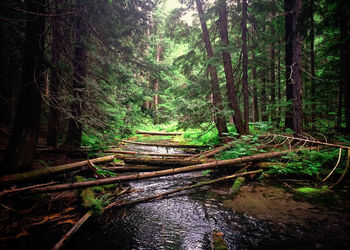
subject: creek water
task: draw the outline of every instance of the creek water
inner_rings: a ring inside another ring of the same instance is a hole
[[[271,211],[273,218],[266,216],[259,216],[259,213],[250,212],[244,208],[236,209],[230,202],[230,197],[226,189],[216,189],[209,186],[195,191],[191,190],[165,198],[124,208],[115,209],[88,223],[70,242],[68,249],[96,249],[100,250],[105,249],[212,249],[212,238],[214,230],[223,233],[223,237],[229,249],[311,249],[318,248],[322,249],[341,248],[346,249],[350,242],[345,231],[350,229],[348,217],[344,220],[336,214],[330,219],[326,216],[319,218],[320,211],[311,206],[301,207],[314,216],[302,215],[306,218],[300,219],[300,214],[294,214],[295,220],[286,217],[279,217],[279,213],[286,211]],[[128,183],[134,192],[123,197],[123,199],[136,199],[162,193],[177,188],[192,184],[205,178],[202,173],[196,172],[132,182]],[[139,146],[130,146],[132,150],[163,153],[182,153],[182,150]],[[268,188],[260,183],[250,183],[248,193],[254,192],[261,196],[266,196],[266,190],[260,194],[256,189]],[[248,198],[242,199],[239,204],[248,203],[247,207],[256,208],[261,206],[250,202]],[[271,195],[266,202],[272,206],[276,200],[276,196]],[[284,207],[296,206],[293,211],[299,209],[297,203],[286,203]],[[274,208],[261,208],[269,211]]]

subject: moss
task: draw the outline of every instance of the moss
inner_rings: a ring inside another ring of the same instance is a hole
[[[236,178],[236,179],[230,190],[230,193],[235,196],[236,195],[239,193],[240,189],[240,187],[241,187],[245,180],[245,178],[243,177],[240,177]]]
[[[294,198],[297,200],[307,201],[315,205],[321,205],[326,207],[330,207],[337,206],[339,203],[339,199],[338,195],[331,191],[328,186],[327,187],[326,185],[319,188],[305,187],[303,187],[295,189]]]

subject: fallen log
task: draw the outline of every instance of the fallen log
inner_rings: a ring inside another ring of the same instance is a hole
[[[170,191],[160,194],[148,197],[142,198],[135,200],[124,202],[126,201],[117,201],[112,203],[108,205],[108,208],[112,208],[131,205],[153,200],[156,199],[162,198],[171,194],[191,189],[197,188],[202,186],[209,185],[219,182],[247,175],[257,174],[262,172],[264,170],[260,169],[258,170],[240,173],[238,173],[228,176],[223,177],[208,181],[202,182],[188,186],[187,186]]]
[[[52,249],[52,250],[56,250],[61,249],[63,248],[74,233],[79,230],[80,227],[93,215],[93,211],[91,210],[90,210],[81,218],[77,221],[74,225],[64,236]]]
[[[117,173],[124,172],[148,172],[155,171],[164,170],[164,166],[163,168],[161,167],[145,165],[136,165],[138,166],[133,166],[115,167],[105,167],[101,169],[103,169],[110,170]]]
[[[226,160],[214,161],[207,163],[183,167],[151,172],[145,173],[141,173],[123,176],[109,178],[97,180],[75,183],[52,185],[53,186],[35,188],[30,190],[22,191],[11,190],[11,193],[5,193],[1,192],[0,197],[7,195],[12,195],[20,193],[28,194],[37,193],[43,193],[63,191],[75,189],[85,188],[93,186],[97,186],[104,185],[121,182],[133,180],[139,180],[163,176],[178,174],[182,173],[198,171],[217,168],[242,163],[252,162],[264,160],[269,158],[278,157],[287,154],[291,152],[296,152],[302,149],[291,149],[289,150],[280,151],[276,152],[272,152],[238,158]],[[317,149],[317,147],[312,147],[306,148],[303,149],[308,149],[310,150]]]
[[[139,142],[127,140],[122,140],[122,142],[130,144],[140,145],[147,146],[165,147],[180,148],[204,148],[208,146],[195,145],[191,145],[173,144],[161,143],[143,142]]]
[[[135,155],[139,155],[152,156],[169,157],[189,157],[193,155],[194,154],[171,154],[153,153],[148,153],[140,152],[128,151],[118,150],[110,149],[103,152],[110,153],[122,154]]]
[[[172,132],[156,131],[143,131],[140,130],[136,131],[136,134],[154,135],[158,135],[171,136],[181,135],[184,133],[180,132]]]
[[[187,159],[171,158],[167,158],[137,157],[133,157],[122,155],[115,155],[115,158],[123,160],[126,164],[134,164],[162,166],[187,166],[191,165],[200,164],[208,161],[209,160],[195,159]]]
[[[8,175],[7,175],[0,177],[0,186],[3,186],[18,182],[31,180],[40,178],[45,176],[49,176],[61,174],[67,172],[73,171],[79,169],[84,166],[88,164],[88,160],[83,160],[85,161],[81,161],[73,163],[61,165],[59,166],[42,169],[35,170],[27,172]],[[114,155],[108,155],[110,156],[106,156],[93,159],[89,160],[93,163],[99,163],[111,161],[115,159]]]

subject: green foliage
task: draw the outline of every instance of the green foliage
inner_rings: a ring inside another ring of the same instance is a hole
[[[288,155],[281,158],[285,161],[287,161],[287,165],[283,165],[277,164],[268,172],[271,174],[278,174],[289,175],[287,174],[305,175],[317,177],[321,174],[325,174],[329,172],[329,171],[335,164],[338,157],[338,149],[333,150],[319,151],[314,151],[304,150],[298,153],[291,153]]]
[[[260,153],[267,152],[262,149],[259,149],[255,148],[259,145],[258,141],[258,137],[254,135],[247,135],[245,136],[241,136],[241,138],[236,140],[231,148],[221,153],[218,157],[221,160],[231,159],[240,157],[244,156],[253,155],[251,154],[262,152]]]

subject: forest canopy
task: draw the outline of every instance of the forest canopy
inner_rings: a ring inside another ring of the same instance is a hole
[[[330,137],[350,133],[350,70],[349,1],[311,0],[181,0],[177,4],[169,0],[97,0],[62,0],[3,0],[0,5],[0,44],[0,57],[2,68],[0,80],[0,132],[7,149],[1,169],[2,174],[22,171],[31,169],[36,148],[40,145],[63,148],[78,148],[84,145],[107,145],[115,140],[131,136],[136,129],[145,125],[175,123],[178,129],[200,128],[204,131],[214,131],[218,143],[252,133],[258,128],[267,128],[300,136],[308,134]]]

